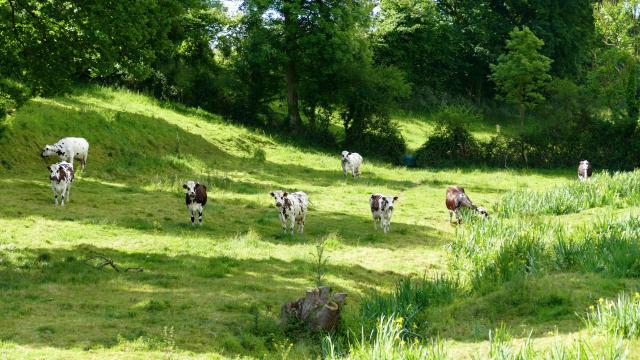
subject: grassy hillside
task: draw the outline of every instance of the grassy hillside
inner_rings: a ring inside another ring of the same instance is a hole
[[[360,302],[374,292],[389,293],[400,279],[411,276],[433,276],[449,272],[448,242],[453,241],[457,226],[450,225],[443,200],[446,185],[462,184],[475,202],[492,209],[506,192],[519,189],[541,190],[574,181],[574,171],[518,171],[481,169],[411,170],[365,160],[362,179],[343,181],[338,156],[341,148],[330,154],[303,148],[230,123],[205,112],[164,103],[127,91],[93,87],[79,89],[66,97],[33,99],[9,119],[0,141],[0,204],[0,324],[0,356],[11,358],[103,358],[226,357],[279,358],[291,344],[289,358],[305,358],[320,353],[316,340],[282,334],[276,322],[282,303],[300,297],[306,288],[314,287],[313,255],[317,241],[325,240],[328,259],[326,283],[349,294],[344,325],[357,331]],[[547,346],[555,337],[568,342],[584,333],[584,324],[574,313],[583,311],[596,299],[614,297],[621,289],[638,289],[637,279],[615,279],[599,274],[566,273],[542,275],[527,283],[526,292],[514,281],[484,294],[458,297],[453,302],[434,307],[424,314],[428,335],[440,334],[453,354],[470,356],[487,349],[488,331],[504,322],[517,337],[531,333],[537,346]],[[41,147],[64,136],[83,136],[91,143],[87,170],[79,175],[71,191],[71,200],[64,209],[54,207],[45,166],[54,160],[44,161],[39,157]],[[303,236],[283,236],[269,192],[276,189],[307,191],[312,204]],[[368,207],[369,194],[379,192],[400,197],[388,236],[373,230]],[[181,185],[185,180],[198,180],[210,187],[203,227],[191,227]],[[626,204],[600,207],[558,217],[560,223],[578,226],[606,214],[625,214],[634,210]],[[144,273],[119,273],[107,268],[98,271],[86,263],[95,253],[107,256],[123,267],[144,267]],[[422,125],[405,120],[403,131],[416,134]]]

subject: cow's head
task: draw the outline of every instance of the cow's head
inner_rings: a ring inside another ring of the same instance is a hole
[[[53,156],[60,156],[65,154],[63,150],[54,145],[45,145],[41,154],[42,159],[43,158]]]
[[[587,160],[582,160],[581,162],[580,160],[580,165],[587,165],[587,166],[589,165],[589,161]]]
[[[183,187],[186,191],[186,193],[191,200],[195,200],[196,196],[196,187],[200,184],[197,182],[191,181],[187,181],[183,186]]]
[[[374,201],[378,200],[380,204],[380,205],[379,209],[383,211],[393,211],[394,209],[394,203],[398,200],[398,196],[393,196],[376,195],[372,194],[370,199]]]
[[[55,181],[60,180],[60,171],[59,173],[60,168],[59,164],[52,164],[47,167],[50,173],[50,180]]]
[[[487,211],[484,207],[480,206],[476,208],[477,213],[484,217],[488,217],[489,215]]]
[[[287,192],[283,192],[282,190],[277,190],[269,193],[274,198],[276,207],[281,208],[285,203],[285,199],[287,198],[288,194]]]
[[[348,151],[342,151],[341,154],[341,160],[342,162],[346,162],[348,161],[348,157],[351,153]]]

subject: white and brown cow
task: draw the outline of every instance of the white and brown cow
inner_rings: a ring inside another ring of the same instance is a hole
[[[65,200],[68,202],[70,198],[70,192],[71,184],[74,179],[74,170],[72,164],[65,161],[50,165],[47,168],[50,172],[51,187],[54,195],[54,202],[57,207],[58,203],[58,197],[60,194],[61,202],[61,206],[65,206]]]
[[[198,219],[199,225],[202,225],[202,217],[203,209],[206,204],[207,200],[207,190],[206,186],[194,181],[188,181],[182,186],[186,190],[185,199],[186,204],[190,212],[192,225],[196,224],[195,223],[195,217],[197,213]]]
[[[580,181],[584,181],[591,177],[592,175],[592,167],[588,160],[583,160],[579,162],[578,171],[578,177]]]
[[[455,213],[458,224],[460,224],[462,220],[460,212],[460,208],[465,208],[473,210],[477,212],[482,216],[487,217],[488,213],[484,207],[479,207],[473,204],[469,197],[466,195],[465,191],[462,187],[458,186],[451,186],[447,188],[446,197],[446,206],[449,211],[450,218],[450,222],[452,221],[452,217]]]
[[[377,229],[377,223],[379,222],[385,234],[389,231],[389,229],[394,208],[394,202],[398,200],[398,196],[391,197],[380,194],[372,194],[370,198],[370,207],[374,225],[374,229]]]
[[[58,156],[62,160],[73,164],[74,159],[77,158],[81,160],[82,168],[84,170],[88,156],[89,144],[86,139],[75,137],[66,137],[51,145],[45,145],[40,157]]]
[[[269,193],[274,198],[276,207],[278,211],[283,231],[285,234],[287,231],[287,224],[290,224],[290,231],[293,236],[294,230],[294,225],[297,224],[299,233],[302,234],[304,230],[304,225],[309,203],[307,194],[303,192],[296,192],[290,193],[277,190]]]
[[[348,151],[342,151],[341,156],[341,164],[343,171],[344,177],[346,178],[350,170],[353,178],[360,176],[360,168],[362,164],[363,160],[362,156],[357,153],[352,153]]]

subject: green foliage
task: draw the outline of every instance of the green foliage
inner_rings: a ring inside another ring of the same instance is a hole
[[[523,124],[525,109],[530,109],[540,103],[544,98],[542,91],[551,78],[548,74],[552,60],[538,52],[545,42],[541,40],[525,25],[521,30],[516,27],[510,34],[510,38],[506,44],[506,53],[499,56],[497,64],[491,65],[491,78],[503,93],[506,101],[515,105],[520,109],[521,124]]]
[[[578,212],[591,208],[609,205],[616,206],[640,203],[640,171],[610,174],[605,172],[594,175],[589,181],[581,182],[576,181],[542,192],[534,192],[526,189],[515,191],[505,195],[497,206],[497,213],[503,217],[521,216],[546,214],[551,215],[559,215]]]
[[[459,291],[458,281],[441,275],[433,279],[404,279],[398,282],[393,292],[389,294],[376,293],[363,299],[360,310],[361,322],[367,330],[374,330],[373,322],[378,320],[382,316],[395,316],[403,319],[402,324],[403,337],[409,338],[419,336],[420,327],[422,326],[421,315],[430,306],[451,302]]]
[[[416,152],[416,161],[418,166],[426,167],[433,166],[446,166],[472,164],[482,160],[482,158],[480,146],[466,126],[467,122],[477,121],[480,116],[471,109],[467,107],[446,107],[434,115],[436,126],[432,134],[428,139]]]
[[[640,293],[636,292],[632,295],[623,292],[614,300],[607,300],[600,298],[595,306],[590,306],[584,319],[585,324],[589,330],[607,335],[612,335],[627,338],[635,338],[640,337]]]
[[[341,354],[336,348],[332,339],[328,336],[323,343],[323,352],[324,358],[331,360],[337,360],[341,359],[350,360],[443,360],[449,358],[448,354],[443,342],[439,339],[432,340],[425,345],[417,341],[409,342],[405,342],[404,328],[403,323],[403,317],[387,316],[382,315],[377,321],[376,331],[371,333],[367,338],[363,332],[360,339],[356,339],[349,345],[348,354]]]

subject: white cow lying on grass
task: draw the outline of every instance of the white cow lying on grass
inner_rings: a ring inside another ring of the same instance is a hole
[[[73,166],[73,161],[76,157],[81,160],[82,168],[84,171],[88,155],[89,145],[86,139],[74,137],[66,137],[51,145],[45,145],[40,157],[58,156],[62,160],[68,162]]]
[[[398,200],[398,196],[393,197],[380,194],[372,194],[370,198],[370,206],[374,225],[374,229],[377,229],[377,222],[380,222],[382,228],[385,234],[389,231],[389,229],[394,208],[394,202]]]
[[[294,230],[294,225],[297,224],[299,233],[302,234],[304,230],[304,224],[309,202],[307,194],[303,192],[288,193],[281,190],[277,190],[270,193],[270,195],[275,199],[275,205],[278,210],[279,216],[284,233],[287,233],[287,223],[290,223],[290,231],[293,236]]]
[[[191,181],[187,181],[182,187],[186,190],[185,199],[186,205],[190,212],[192,225],[196,224],[195,223],[195,215],[198,214],[198,219],[199,225],[202,225],[202,219],[203,209],[206,204],[207,200],[207,188],[203,185],[198,182]]]
[[[360,167],[362,164],[363,160],[362,156],[357,153],[352,153],[348,151],[343,151],[341,154],[342,159],[341,160],[341,164],[343,171],[344,177],[346,178],[350,170],[353,178],[360,176]]]
[[[58,194],[61,198],[61,206],[64,206],[65,200],[69,201],[70,197],[69,196],[71,185],[74,179],[74,173],[73,166],[69,163],[64,161],[49,166],[51,186],[54,194],[54,202],[57,207],[58,203]]]

